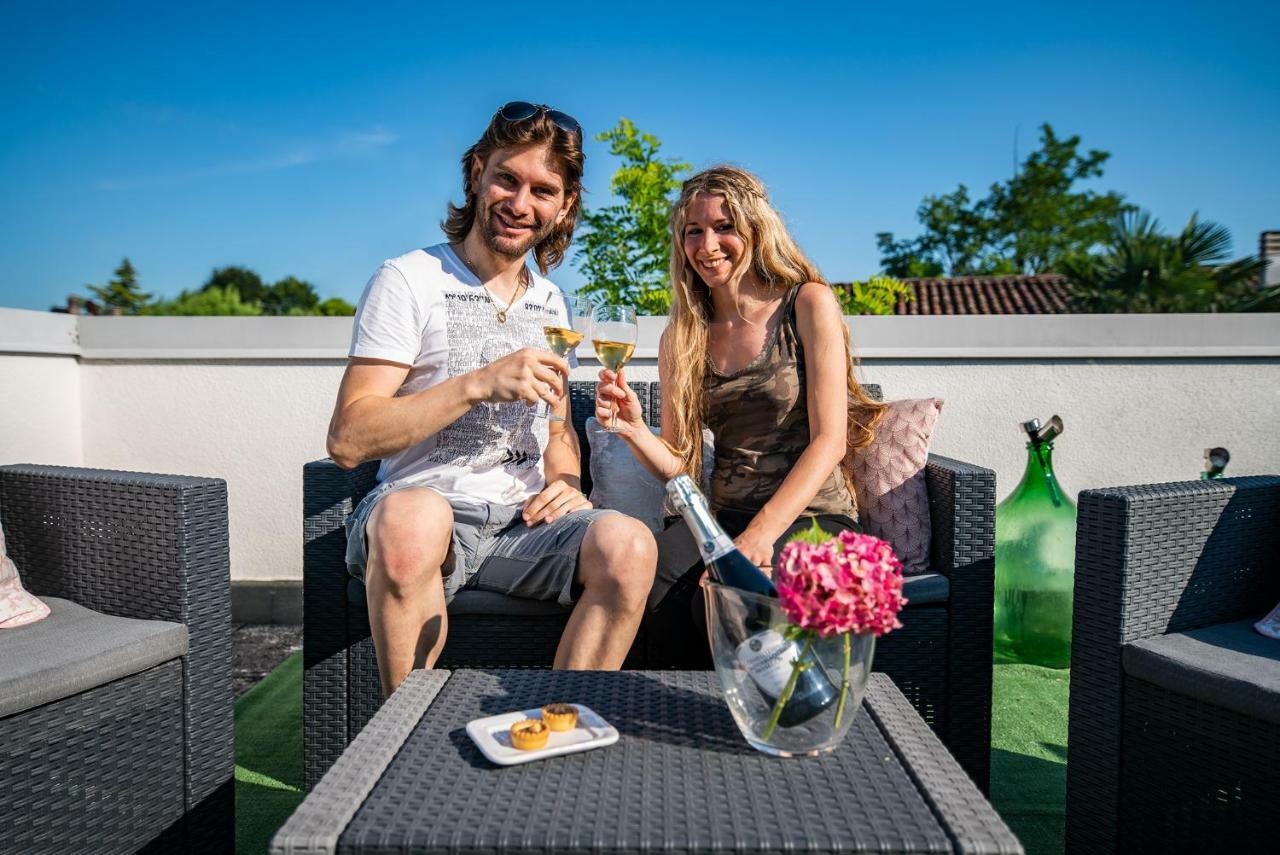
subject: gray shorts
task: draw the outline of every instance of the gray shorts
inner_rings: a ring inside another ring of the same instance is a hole
[[[454,518],[452,544],[447,561],[452,561],[452,571],[443,577],[446,602],[462,589],[484,590],[527,599],[555,601],[567,607],[573,605],[579,593],[576,573],[581,546],[590,524],[603,515],[617,512],[601,508],[574,512],[549,523],[528,528],[520,514],[521,506],[450,502]],[[363,581],[368,557],[365,528],[377,503],[391,493],[403,489],[432,489],[414,483],[390,483],[378,486],[365,497],[346,520],[347,544],[346,561],[350,574]]]

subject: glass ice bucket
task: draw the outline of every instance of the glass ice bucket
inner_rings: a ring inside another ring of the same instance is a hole
[[[840,635],[826,639],[804,636],[790,640],[787,635],[790,625],[777,599],[710,582],[706,592],[708,631],[715,667],[731,714],[748,743],[764,753],[784,757],[814,755],[835,749],[844,737],[859,710],[872,663],[875,643],[874,635]],[[776,702],[782,697],[790,698],[783,705]]]

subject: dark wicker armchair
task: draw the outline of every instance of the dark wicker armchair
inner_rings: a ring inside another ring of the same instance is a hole
[[[0,630],[0,674],[5,679],[0,722],[0,852],[229,852],[234,846],[233,747],[233,693],[231,679],[227,492],[222,480],[30,465],[0,466],[0,515],[9,548],[27,587],[54,610],[45,620],[16,629]]]
[[[1260,476],[1083,491],[1079,498],[1067,779],[1067,847],[1076,852],[1139,851],[1272,851],[1276,844],[1275,810],[1280,803],[1280,643],[1255,633],[1249,625],[1280,600],[1280,476]]]
[[[926,471],[931,511],[933,573],[909,580],[907,596],[913,600],[903,618],[905,628],[886,637],[878,646],[874,666],[890,676],[985,792],[989,774],[995,482],[991,470],[932,455]],[[383,702],[362,585],[349,577],[345,567],[345,517],[374,484],[376,466],[370,463],[347,472],[325,459],[304,466],[304,742],[306,785],[313,786]],[[449,637],[437,668],[549,666],[568,613],[557,605],[513,600],[485,592],[461,591],[450,606]],[[594,398],[594,383],[571,382],[574,419],[584,459],[584,488],[589,490],[585,422]],[[651,425],[657,426],[661,403],[659,383],[633,383]],[[661,668],[679,664],[652,660],[642,631],[627,663],[628,667]],[[879,386],[866,389],[879,399]]]

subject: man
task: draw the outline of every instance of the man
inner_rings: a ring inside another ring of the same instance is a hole
[[[447,602],[463,586],[574,606],[554,659],[556,668],[613,669],[620,667],[637,630],[655,572],[656,546],[645,525],[615,512],[594,510],[580,490],[580,459],[576,435],[568,420],[567,361],[545,350],[544,325],[570,326],[562,292],[543,276],[564,258],[579,213],[583,160],[581,128],[570,116],[543,106],[514,101],[497,112],[478,142],[463,157],[464,204],[451,207],[443,228],[450,241],[386,261],[368,283],[359,304],[348,362],[329,429],[328,452],[344,468],[380,458],[379,484],[348,519],[348,568],[364,580],[383,690],[389,696],[413,668],[432,667],[447,640]],[[538,400],[545,400],[562,421],[534,417]],[[539,274],[525,264],[531,251]]]

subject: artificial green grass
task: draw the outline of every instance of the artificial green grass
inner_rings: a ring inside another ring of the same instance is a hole
[[[274,834],[304,798],[302,739],[302,654],[299,650],[235,702],[235,747],[236,853],[265,853]]]
[[[1053,855],[1063,852],[1069,671],[1026,665],[1001,664],[994,666],[993,687],[991,778],[990,801],[1023,844],[1028,855]]]
[[[1025,846],[1028,855],[1054,855],[1063,851],[1068,671],[1002,663],[994,667],[991,792],[991,802]],[[236,852],[264,853],[272,836],[303,799],[302,744],[302,654],[298,651],[235,703],[236,775]]]

